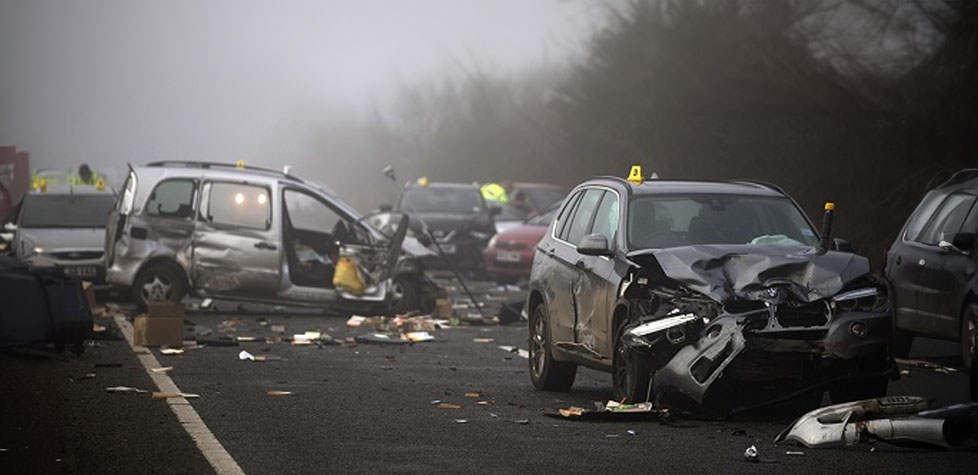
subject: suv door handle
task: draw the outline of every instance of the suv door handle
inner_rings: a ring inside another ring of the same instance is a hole
[[[581,259],[576,261],[575,266],[579,269],[586,271],[590,271],[590,268],[583,259]]]
[[[555,249],[553,248],[548,248],[546,249],[542,249],[543,252],[547,255],[551,257],[553,257],[555,254]]]
[[[277,246],[273,244],[266,242],[256,242],[254,245],[255,248],[267,250],[277,250]]]
[[[896,264],[896,265],[900,265],[902,261],[902,256],[898,255],[895,260]]]

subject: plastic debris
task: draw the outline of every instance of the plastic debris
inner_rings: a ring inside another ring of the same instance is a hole
[[[461,406],[457,404],[447,403],[440,403],[435,406],[440,409],[461,409]]]
[[[465,397],[473,398],[477,398],[481,396],[481,394],[477,392],[469,392],[464,394]]]
[[[466,419],[455,419],[454,422],[460,424],[464,424],[468,423],[468,420]]]
[[[411,332],[404,334],[404,338],[412,342],[422,342],[431,341],[435,339],[435,337],[426,331],[421,331],[417,332]]]
[[[154,373],[165,373],[173,370],[173,366],[166,366],[168,367],[151,368],[150,371]]]
[[[474,337],[473,342],[478,343],[491,343],[495,340],[492,338],[475,338]]]
[[[290,391],[274,390],[269,390],[271,391],[267,391],[267,395],[272,396],[284,396],[291,395],[294,393]]]
[[[791,456],[801,456],[805,455],[804,452],[800,451],[786,451],[785,454]]]
[[[161,350],[160,348],[160,353],[164,355],[179,355],[184,353],[184,349],[170,348],[162,348]]]
[[[282,359],[281,357],[272,355],[262,355],[256,356],[244,350],[239,353],[239,359],[243,361],[247,360],[259,362],[272,361],[278,361]]]
[[[957,369],[944,366],[928,361],[897,358],[894,359],[897,364],[914,367],[928,369],[944,374],[955,374],[960,372]]]
[[[132,387],[124,386],[114,386],[112,387],[106,387],[106,392],[111,393],[125,393],[129,392],[138,393],[147,393],[148,391]]]
[[[93,331],[97,333],[101,333],[106,331],[106,327],[102,325],[97,324],[93,324]]]
[[[557,413],[545,413],[551,417],[579,420],[618,420],[660,418],[670,415],[668,409],[656,409],[651,402],[646,402],[631,404],[625,404],[614,401],[609,401],[605,403],[595,402],[595,409],[591,410],[575,406],[558,409]]]
[[[629,429],[629,430],[626,431],[627,434],[630,435],[634,436],[637,435],[637,431]]]
[[[745,450],[744,455],[744,460],[751,462],[758,462],[758,451],[755,445],[751,445]]]

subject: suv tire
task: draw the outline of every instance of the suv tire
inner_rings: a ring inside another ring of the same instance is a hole
[[[616,327],[612,366],[612,372],[614,395],[615,399],[627,403],[646,402],[650,397],[650,368],[648,357],[636,351],[631,350],[624,342],[624,334],[629,322],[629,318],[621,318]]]
[[[961,353],[965,368],[970,368],[973,364],[973,359],[975,351],[976,337],[975,333],[978,331],[978,303],[968,303],[965,308],[962,315],[961,330]]]
[[[529,366],[532,384],[539,390],[566,391],[572,386],[576,376],[577,365],[569,362],[561,362],[554,360],[552,355],[546,304],[542,302],[533,308],[530,315],[529,330]]]
[[[396,314],[400,314],[419,309],[421,301],[421,283],[413,276],[401,274],[397,276],[392,280],[391,285],[392,298],[391,303],[391,310]]]

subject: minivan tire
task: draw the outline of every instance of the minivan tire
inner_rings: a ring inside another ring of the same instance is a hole
[[[148,301],[157,301],[180,302],[187,293],[186,285],[181,271],[176,265],[162,262],[150,264],[139,272],[133,283],[131,290],[133,300],[141,310],[146,310]]]

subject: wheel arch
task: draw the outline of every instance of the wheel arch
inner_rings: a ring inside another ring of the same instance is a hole
[[[134,283],[144,271],[155,266],[167,266],[173,268],[178,271],[184,285],[187,290],[188,294],[192,294],[192,288],[191,281],[185,269],[174,258],[167,256],[155,256],[145,261],[134,275]]]

